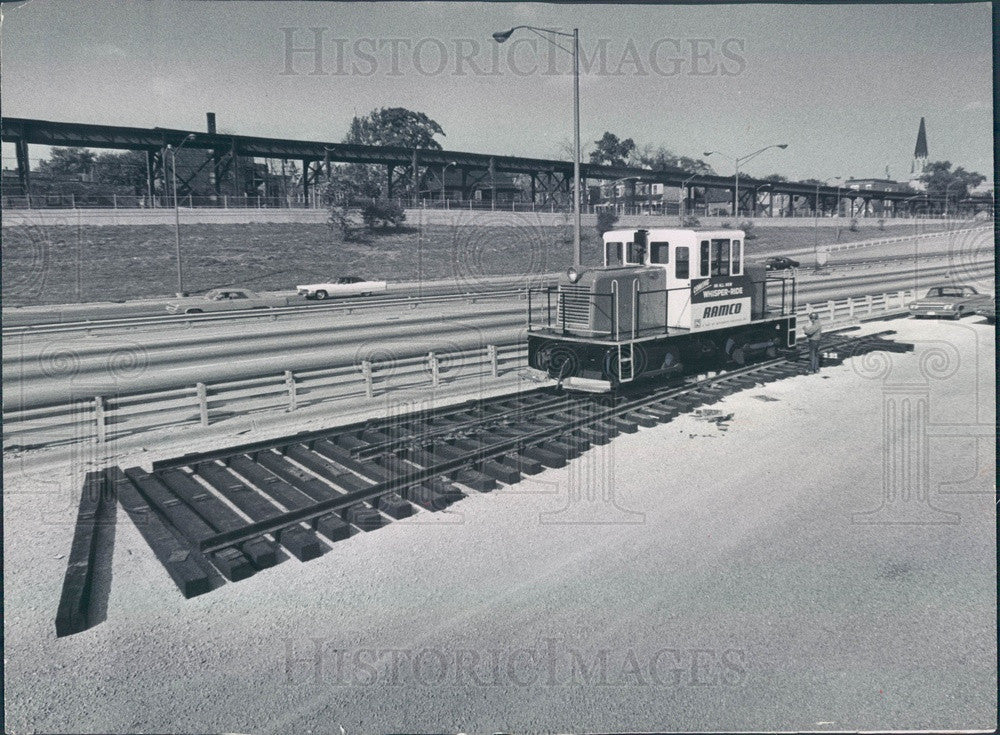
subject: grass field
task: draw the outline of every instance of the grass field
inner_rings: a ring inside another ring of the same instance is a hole
[[[349,274],[394,281],[453,279],[468,283],[488,275],[538,275],[562,269],[572,258],[572,232],[568,226],[429,226],[373,235],[363,242],[345,242],[325,224],[261,224],[227,225],[190,224],[182,226],[182,254],[185,291],[196,292],[229,285],[240,285],[259,290],[293,289],[296,284]],[[118,300],[170,295],[177,291],[174,228],[159,226],[28,226],[3,228],[3,301],[7,306]],[[814,242],[812,228],[759,227],[747,246],[748,252],[807,246]],[[911,226],[887,226],[881,231],[874,223],[855,232],[819,227],[819,243],[867,239],[912,233]],[[600,249],[596,230],[585,228],[582,243],[584,263],[599,263]]]

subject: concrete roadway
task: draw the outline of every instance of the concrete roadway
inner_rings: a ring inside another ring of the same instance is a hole
[[[476,348],[491,344],[510,344],[524,339],[526,302],[513,300],[463,304],[434,305],[414,310],[398,307],[346,315],[323,312],[286,317],[273,322],[267,319],[164,330],[90,336],[80,334],[24,336],[5,340],[3,362],[4,410],[61,404],[82,396],[126,394],[191,386],[198,382],[213,383],[277,374],[284,370],[313,370],[370,360],[376,362]],[[799,304],[863,294],[906,289],[943,279],[950,267],[938,265],[915,271],[856,272],[850,275],[817,275],[801,270],[797,296]]]

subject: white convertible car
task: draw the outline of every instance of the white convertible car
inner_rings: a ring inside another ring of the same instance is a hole
[[[296,286],[299,295],[305,296],[306,298],[322,300],[333,297],[356,295],[364,296],[387,291],[387,281],[368,281],[355,276],[345,276],[329,282],[301,285]]]

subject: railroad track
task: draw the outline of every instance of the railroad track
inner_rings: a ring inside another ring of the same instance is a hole
[[[250,576],[291,556],[305,562],[325,554],[332,544],[418,513],[440,511],[473,492],[487,492],[548,468],[559,468],[592,446],[609,443],[616,435],[658,425],[729,394],[806,372],[795,352],[777,358],[714,375],[684,378],[671,384],[643,387],[617,398],[566,395],[548,388],[380,420],[375,420],[222,450],[190,454],[154,463],[151,473],[139,468],[112,468],[88,475],[56,630],[72,632],[84,628],[86,580],[94,544],[78,538],[96,538],[94,520],[107,515],[106,504],[120,502],[184,596],[191,597]],[[888,341],[892,329],[861,337],[838,335],[823,348],[831,364],[872,351],[910,352],[914,346]]]

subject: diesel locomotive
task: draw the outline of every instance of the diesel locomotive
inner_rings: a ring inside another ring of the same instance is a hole
[[[604,267],[570,268],[553,287],[528,290],[528,358],[530,367],[558,380],[566,389],[606,393],[635,380],[680,374],[688,364],[740,365],[757,356],[776,356],[778,349],[796,346],[795,276],[771,277],[763,264],[745,263],[745,232],[738,230],[636,229],[609,231],[603,235]]]

